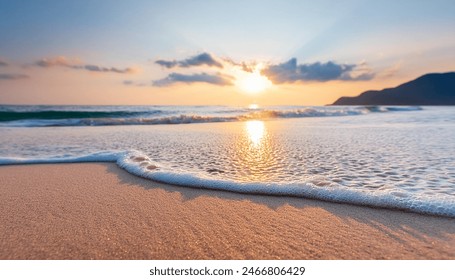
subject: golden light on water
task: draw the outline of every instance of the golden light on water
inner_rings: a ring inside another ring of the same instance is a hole
[[[261,142],[264,136],[265,131],[264,122],[262,121],[256,120],[246,121],[246,130],[248,138],[254,146],[258,146]]]
[[[247,107],[250,109],[258,109],[259,107],[259,105],[257,104],[251,104]]]
[[[232,156],[232,160],[236,163],[235,166],[244,177],[244,181],[257,181],[272,180],[275,173],[269,172],[277,163],[277,159],[275,147],[267,126],[267,122],[259,120],[251,120],[243,122],[243,132],[241,136],[237,138],[236,144],[233,150]]]

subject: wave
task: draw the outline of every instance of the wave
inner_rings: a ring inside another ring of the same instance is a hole
[[[310,182],[280,183],[250,182],[240,182],[223,179],[217,179],[208,175],[187,172],[171,168],[152,161],[145,155],[137,151],[106,151],[80,156],[57,156],[45,158],[0,158],[0,165],[43,163],[103,162],[116,162],[118,166],[134,175],[155,181],[186,187],[212,189],[248,194],[256,194],[278,196],[288,196],[315,199],[326,201],[382,208],[403,210],[417,213],[451,217],[455,218],[455,199],[449,196],[437,195],[430,196],[398,190],[378,190],[374,191],[347,187],[336,183],[326,186],[318,186]]]
[[[9,121],[28,120],[32,119],[39,120],[49,120],[72,119],[86,119],[109,118],[121,118],[132,117],[144,114],[150,115],[160,113],[161,111],[134,112],[128,111],[55,111],[51,110],[49,111],[36,111],[28,112],[6,111],[0,111],[0,121]]]
[[[12,110],[4,106],[0,108],[0,126],[13,127],[35,127],[58,126],[101,126],[124,125],[147,125],[170,124],[205,123],[216,122],[227,122],[257,119],[294,118],[317,117],[351,116],[382,112],[405,111],[410,111],[421,110],[421,107],[394,107],[374,106],[344,107],[340,106],[326,107],[304,107],[288,109],[287,108],[271,109],[244,109],[224,107],[202,107],[175,107],[171,110],[167,109],[160,110],[156,109],[144,110],[126,110],[77,110],[59,109],[47,110]]]
[[[397,106],[393,107],[387,106],[365,106],[365,109],[371,112],[386,112],[405,111],[418,111],[423,109],[419,106]]]

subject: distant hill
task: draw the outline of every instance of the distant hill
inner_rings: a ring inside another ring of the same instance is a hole
[[[367,91],[355,97],[341,97],[331,105],[455,105],[455,72],[450,72],[448,73],[433,73],[424,75],[412,81],[405,83],[394,88],[389,88],[378,91]]]

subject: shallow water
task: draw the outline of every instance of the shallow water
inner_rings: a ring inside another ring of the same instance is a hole
[[[383,110],[379,107],[374,110],[362,108],[341,107],[325,109],[324,117],[314,117],[321,107],[293,107],[263,110],[276,112],[264,118],[264,113],[239,121],[230,120],[192,124],[34,127],[16,127],[4,125],[0,129],[0,162],[6,164],[30,162],[117,161],[120,166],[137,175],[165,182],[187,186],[213,188],[248,193],[260,193],[308,197],[333,201],[402,209],[423,213],[455,216],[455,129],[455,107],[425,107],[421,110],[401,108]],[[240,112],[238,108],[221,107],[226,112],[220,113],[220,107],[185,107],[172,110],[191,111],[195,114],[213,117],[215,112],[233,117],[251,115],[252,111]],[[311,117],[294,112],[311,112]],[[25,120],[28,125],[34,120]]]

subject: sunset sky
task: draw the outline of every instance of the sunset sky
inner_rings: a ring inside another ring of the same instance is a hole
[[[242,106],[253,103],[264,105],[322,105],[331,103],[339,97],[356,95],[365,90],[395,86],[429,72],[446,72],[455,70],[455,0],[419,1],[301,1],[121,1],[38,1],[0,0],[0,104],[84,104],[231,105]]]

